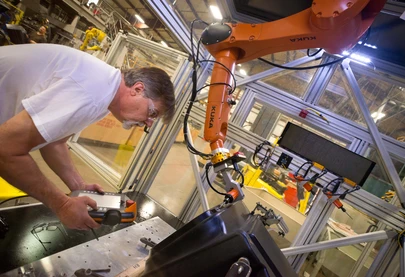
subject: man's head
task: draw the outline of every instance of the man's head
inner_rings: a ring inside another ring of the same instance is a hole
[[[123,127],[128,129],[134,125],[142,126],[145,125],[149,127],[153,124],[154,120],[159,117],[163,118],[164,123],[168,123],[173,117],[175,109],[175,101],[173,85],[167,73],[159,68],[152,67],[144,68],[130,69],[122,72],[122,78],[121,83],[116,95],[108,108],[118,120],[124,123]]]
[[[39,34],[40,32],[43,36],[46,32],[46,27],[42,26],[39,28]]]

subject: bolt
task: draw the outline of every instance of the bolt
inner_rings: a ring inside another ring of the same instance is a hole
[[[352,2],[348,2],[347,5],[348,9],[349,8],[354,4]]]
[[[333,17],[335,17],[339,16],[339,12],[338,11],[334,11],[333,13]]]
[[[316,2],[314,2],[313,1],[312,6],[315,6],[316,4]]]
[[[243,272],[243,268],[244,267],[240,266],[238,268],[238,274],[241,274]]]
[[[251,41],[255,39],[255,35],[254,37],[253,35],[249,37],[250,42]]]
[[[251,27],[255,27],[257,25],[255,24],[251,24]]]
[[[322,16],[322,12],[319,12],[315,15],[319,18]]]
[[[237,25],[238,24],[234,23],[233,22],[232,27],[236,27]]]
[[[230,42],[234,42],[235,41],[235,37],[233,36],[230,38]]]

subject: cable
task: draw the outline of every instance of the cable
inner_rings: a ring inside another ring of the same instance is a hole
[[[303,169],[304,166],[308,164],[310,165],[305,172],[303,176],[302,174],[302,177],[305,178],[309,172],[309,171],[312,167],[313,165],[312,161],[308,161],[304,163],[298,168],[298,169],[295,174],[295,176],[299,176],[299,172]],[[305,180],[304,178],[303,182]]]
[[[341,193],[336,193],[339,188],[339,187],[344,181],[345,180],[341,177],[337,177],[339,178],[334,179],[328,183],[325,187],[322,188],[322,192],[326,195],[329,191],[330,192],[329,196],[339,196],[339,198],[344,199],[344,198],[346,195],[351,193],[360,189],[361,187],[357,185],[351,189],[347,189],[345,192]],[[335,182],[339,182],[337,185],[336,184],[332,190],[328,190],[328,187]]]
[[[319,49],[312,54],[310,54],[310,49],[307,49],[307,56],[310,57],[314,57],[315,56],[323,50],[323,48],[321,48]]]
[[[228,83],[216,82],[218,83],[214,83],[206,85],[205,85],[196,91],[198,92],[207,87],[214,85],[225,85],[231,88],[232,88]]]
[[[255,166],[259,166],[260,167],[264,164],[268,162],[274,152],[275,148],[272,148],[270,142],[269,142],[265,140],[266,141],[264,141],[256,147],[255,151],[252,158],[252,162]],[[256,161],[257,154],[260,152],[263,147],[264,146],[269,146],[263,159],[263,160],[258,163]],[[272,150],[269,156],[268,153],[271,151],[269,150]]]
[[[236,79],[233,73],[223,64],[217,61],[211,60],[202,60],[198,62],[209,62],[218,64],[222,66],[231,76],[233,80],[234,86],[230,93],[228,94],[232,94],[235,91],[236,87]],[[231,88],[233,86],[231,86],[228,84]]]
[[[242,189],[243,186],[244,188],[244,177],[243,173],[239,170],[236,170],[235,168],[235,170],[239,175],[241,179],[240,185]]]
[[[197,87],[197,63],[196,58],[194,54],[193,33],[193,27],[195,22],[198,21],[202,21],[200,20],[193,20],[191,24],[190,33],[190,40],[193,65],[192,80],[192,92],[191,96],[189,100],[189,104],[185,114],[183,127],[184,139],[186,143],[188,151],[193,154],[201,157],[204,159],[208,160],[213,156],[210,154],[202,153],[193,147],[188,138],[188,119],[194,102],[198,91],[197,90],[196,85]],[[199,48],[198,50],[197,54],[198,52],[199,54]]]
[[[195,101],[198,92],[205,88],[209,86],[218,85],[223,85],[227,86],[230,90],[230,95],[234,92],[236,88],[236,79],[233,73],[223,64],[219,62],[210,60],[205,60],[199,61],[199,54],[201,39],[198,41],[197,50],[196,56],[194,50],[193,37],[193,33],[194,23],[198,21],[207,25],[209,24],[203,21],[196,19],[192,21],[190,31],[190,40],[191,56],[193,64],[192,81],[192,92],[191,96],[189,100],[189,104],[185,114],[184,122],[183,127],[184,139],[186,143],[188,151],[193,154],[197,155],[206,160],[212,159],[212,154],[203,153],[194,148],[194,147],[190,142],[188,138],[188,134],[187,127],[188,119],[190,115],[193,104]],[[202,87],[197,90],[197,67],[200,62],[208,62],[215,63],[220,65],[229,73],[233,80],[233,86],[227,83],[218,82],[209,84]]]
[[[401,240],[401,237],[405,234],[405,230],[402,231],[398,234],[397,241],[399,247],[402,248],[403,248],[403,247],[400,240]]]
[[[349,56],[345,56],[331,62],[330,62],[323,64],[311,66],[305,67],[290,67],[277,64],[271,62],[263,59],[264,58],[259,58],[257,59],[273,66],[278,67],[283,69],[292,70],[307,70],[316,68],[320,68],[334,64],[340,62],[350,56],[348,55]]]
[[[327,66],[332,65],[341,61],[347,58],[352,54],[358,51],[359,50],[354,50],[355,48],[359,46],[360,47],[364,45],[368,39],[369,35],[371,31],[370,27],[367,31],[366,36],[364,40],[361,44],[357,44],[357,45],[353,47],[353,52],[348,55],[345,55],[331,62],[330,62],[323,64],[311,66],[303,67],[291,67],[285,66],[268,61],[262,58],[257,59],[273,66],[289,70],[307,70],[317,68],[321,68]],[[308,48],[307,53],[308,54],[309,53]],[[315,55],[318,53],[316,52],[317,53],[313,55]]]
[[[210,163],[211,162],[207,163],[205,168],[206,178],[208,184],[211,188],[212,190],[218,194],[228,197],[230,196],[230,195],[226,193],[222,193],[215,189],[212,185],[209,179],[208,172],[210,168],[213,165]]]

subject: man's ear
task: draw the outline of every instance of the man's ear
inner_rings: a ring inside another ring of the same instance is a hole
[[[144,84],[141,82],[136,82],[131,88],[130,92],[132,96],[134,96],[140,94],[144,91]]]

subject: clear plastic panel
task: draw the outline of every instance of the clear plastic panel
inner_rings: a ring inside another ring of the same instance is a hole
[[[356,276],[361,277],[365,276],[376,256],[381,246],[386,241],[382,240],[373,242],[361,243],[340,247],[334,247],[321,251],[310,253],[306,261],[302,267],[299,276],[342,276],[340,277],[352,276],[355,266],[358,267]],[[361,234],[377,231],[378,225],[377,220],[368,216],[345,203],[343,203],[350,217],[339,209],[335,209],[330,217],[326,226],[317,241],[330,241],[335,239],[352,237]],[[368,251],[368,255],[360,263],[359,259],[364,251]]]
[[[108,168],[119,176],[124,174],[134,151],[139,142],[144,135],[144,129],[139,127],[134,127],[129,130],[122,129],[122,124],[110,113],[103,119],[89,126],[82,131],[77,141],[78,143],[89,151],[97,158],[103,162]],[[137,68],[154,66],[165,70],[171,77],[174,73],[180,61],[168,58],[168,57],[152,51],[143,47],[128,43],[114,65],[122,69]]]
[[[358,107],[351,88],[349,84],[340,67],[337,67],[335,72],[320,99],[318,105],[348,119],[358,123],[366,127],[366,125],[360,110]]]
[[[284,91],[300,98],[303,97],[317,69],[315,67],[311,69],[303,70],[284,70],[278,73],[265,77],[261,81]],[[308,63],[298,66],[301,67],[310,67],[315,65],[319,65],[321,60],[315,60]]]

